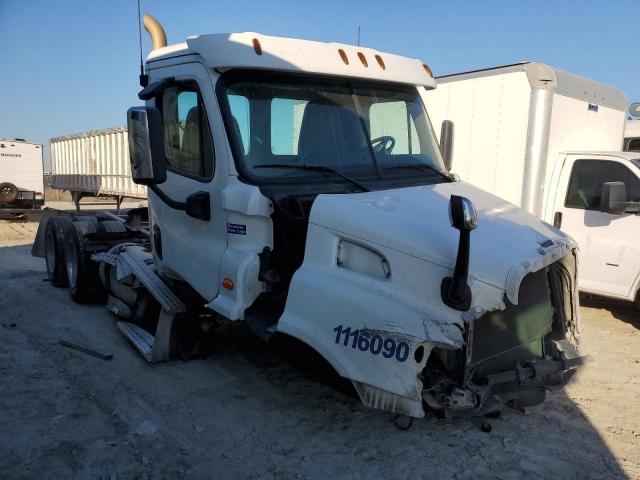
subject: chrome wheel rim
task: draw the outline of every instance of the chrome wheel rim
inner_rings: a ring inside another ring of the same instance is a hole
[[[72,288],[75,288],[77,282],[78,262],[78,258],[76,250],[72,240],[69,240],[66,251],[66,262],[67,272],[69,284]]]
[[[52,272],[56,269],[55,248],[55,241],[52,232],[48,232],[46,236],[45,243],[45,255],[46,263],[48,271]]]

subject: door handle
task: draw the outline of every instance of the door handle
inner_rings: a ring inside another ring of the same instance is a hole
[[[200,220],[209,221],[211,217],[210,206],[210,196],[208,192],[202,191],[195,192],[187,197],[185,202],[180,202],[170,198],[156,185],[150,185],[149,189],[153,191],[162,201],[170,207],[177,210],[185,211],[187,215]]]
[[[562,212],[555,212],[553,222],[553,226],[559,229],[561,228],[562,220]]]

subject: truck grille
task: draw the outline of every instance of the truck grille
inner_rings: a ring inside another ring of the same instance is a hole
[[[525,362],[544,356],[544,337],[552,331],[553,317],[548,278],[548,269],[544,268],[536,272],[528,274],[522,281],[518,297],[519,301],[518,305],[513,305],[507,300],[506,310],[489,312],[474,321],[470,333],[470,350],[467,357],[467,366],[473,368],[475,378],[480,378],[490,374],[513,369],[517,362]]]

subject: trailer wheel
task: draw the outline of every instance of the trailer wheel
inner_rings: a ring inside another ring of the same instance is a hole
[[[12,203],[17,200],[19,195],[19,191],[17,187],[13,184],[8,182],[0,183],[0,204],[8,204]]]
[[[64,230],[63,226],[66,219],[67,223],[69,219],[59,216],[53,216],[49,218],[45,227],[45,258],[48,277],[51,284],[56,287],[66,287],[68,283],[65,259],[64,250]]]
[[[99,264],[91,260],[91,253],[86,250],[85,234],[95,232],[96,224],[89,222],[69,222],[65,227],[65,261],[69,292],[74,302],[82,304],[103,302],[106,298],[106,293],[99,276]]]

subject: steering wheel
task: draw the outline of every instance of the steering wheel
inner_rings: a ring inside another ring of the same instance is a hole
[[[372,149],[377,153],[382,151],[386,151],[386,153],[390,154],[395,146],[396,142],[395,138],[391,136],[385,135],[386,136],[381,136],[371,140]]]

